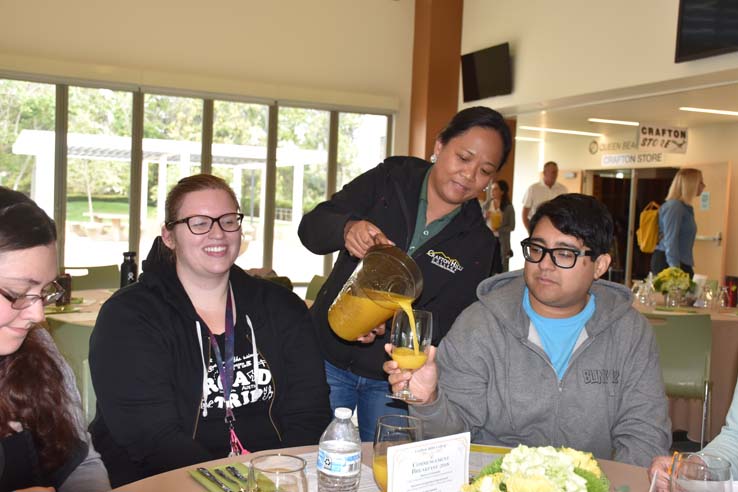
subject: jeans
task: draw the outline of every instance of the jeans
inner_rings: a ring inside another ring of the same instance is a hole
[[[407,404],[387,397],[391,390],[389,384],[386,380],[378,380],[362,377],[337,367],[325,361],[325,369],[327,381],[330,388],[330,403],[332,411],[339,407],[344,407],[357,410],[357,415],[361,440],[363,442],[373,442],[376,424],[378,417],[388,414],[407,415]]]
[[[656,249],[653,253],[651,259],[651,270],[654,275],[656,275],[663,270],[669,267],[666,259],[666,255],[664,251]],[[692,279],[694,275],[694,271],[692,266],[682,263],[678,266],[689,275],[690,279]]]

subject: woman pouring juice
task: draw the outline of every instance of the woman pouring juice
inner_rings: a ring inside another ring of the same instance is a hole
[[[329,324],[328,310],[371,247],[378,245],[394,245],[412,258],[422,274],[424,288],[412,307],[432,312],[434,317],[434,344],[438,343],[459,313],[476,299],[475,290],[478,283],[490,274],[498,243],[485,224],[476,197],[488,185],[507,158],[511,145],[510,133],[502,115],[486,107],[473,107],[459,111],[438,135],[430,162],[412,157],[391,157],[347,184],[344,188],[303,217],[299,229],[300,240],[313,253],[325,255],[339,250],[339,256],[330,275],[318,295],[311,309],[325,365],[332,407],[344,406],[357,409],[361,441],[372,441],[377,416],[399,412],[392,399],[386,397],[388,386],[382,365],[386,358],[383,346],[386,338],[384,326],[350,342],[334,333]],[[387,306],[388,311],[394,311],[398,306]]]

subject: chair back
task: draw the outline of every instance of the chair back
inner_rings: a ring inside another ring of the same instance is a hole
[[[75,267],[65,267],[65,272],[72,274],[72,287],[73,291],[78,290],[82,290],[108,288],[118,288],[120,285],[120,273],[118,265],[107,265],[103,266]],[[75,275],[75,273],[79,273],[83,270],[87,270],[87,274]]]
[[[49,331],[60,353],[64,357],[74,373],[81,400],[84,415],[88,424],[94,419],[96,408],[96,397],[92,383],[89,362],[89,340],[93,327],[65,322],[49,316],[46,321]]]
[[[710,355],[712,339],[712,323],[709,315],[705,314],[686,315],[664,314],[646,314],[652,326],[659,349],[660,361],[667,396],[703,399],[705,394],[705,384],[709,377]]]
[[[305,299],[313,301],[316,299],[317,295],[325,281],[326,281],[326,277],[318,275],[314,275],[308,285],[306,290]]]

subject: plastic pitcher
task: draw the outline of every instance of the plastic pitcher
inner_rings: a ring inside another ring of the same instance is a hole
[[[344,285],[328,311],[328,321],[335,334],[347,341],[354,341],[359,337],[368,333],[377,326],[389,319],[400,306],[400,302],[412,302],[421,294],[423,286],[422,274],[416,263],[404,252],[397,247],[386,245],[377,245],[370,248],[362,261]]]

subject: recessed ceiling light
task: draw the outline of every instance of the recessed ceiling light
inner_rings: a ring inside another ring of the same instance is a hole
[[[543,140],[539,138],[527,137],[516,136],[515,139],[517,141],[522,141],[539,142]]]
[[[619,125],[634,126],[639,126],[639,122],[622,120],[603,119],[599,118],[588,118],[588,121],[598,123],[615,124]]]
[[[519,128],[524,130],[528,130],[546,132],[577,135],[600,137],[604,135],[600,133],[587,132],[571,130],[560,129],[528,126],[520,126]]]
[[[683,111],[708,113],[733,116],[738,116],[738,111],[730,111],[724,110],[710,109],[690,107],[680,107],[679,109]]]

